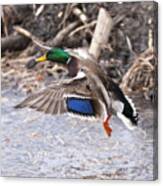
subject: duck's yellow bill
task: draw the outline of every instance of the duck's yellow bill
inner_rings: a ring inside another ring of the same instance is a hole
[[[36,62],[43,62],[47,60],[47,59],[46,55],[44,55],[36,59]]]

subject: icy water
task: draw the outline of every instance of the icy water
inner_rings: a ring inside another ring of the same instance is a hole
[[[141,117],[138,129],[130,132],[117,117],[113,117],[111,121],[113,132],[110,138],[105,135],[101,121],[93,122],[80,120],[66,115],[56,116],[46,115],[30,109],[14,109],[13,106],[20,102],[24,97],[10,89],[2,90],[1,123],[1,147],[2,151],[1,158],[1,175],[4,176],[31,177],[43,177],[66,178],[104,179],[120,179],[143,180],[153,180],[153,113],[150,107],[142,108]]]

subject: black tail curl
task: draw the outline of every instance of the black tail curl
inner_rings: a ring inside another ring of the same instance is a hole
[[[110,88],[109,86],[110,91],[114,92],[114,93],[119,101],[120,101],[124,104],[124,108],[122,114],[128,118],[134,125],[137,125],[138,123],[139,118],[138,117],[138,113],[137,113],[134,105],[131,99],[124,95],[124,94],[120,88],[115,82],[111,81],[110,84]]]

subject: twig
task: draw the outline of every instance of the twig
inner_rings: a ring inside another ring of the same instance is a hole
[[[81,22],[85,24],[86,22],[87,24],[88,19],[86,15],[78,8],[77,7],[73,9],[73,14],[77,16],[78,17],[80,17],[78,18],[82,21]]]
[[[63,24],[63,29],[65,27],[65,23],[71,12],[74,6],[76,6],[76,3],[72,3],[74,4],[67,4],[66,8],[63,19],[62,20],[58,27],[60,28]]]
[[[124,19],[126,16],[126,14],[122,14],[124,15],[118,15],[113,18],[113,26],[117,25],[118,24],[123,20],[124,20]]]
[[[35,15],[37,17],[41,14],[45,7],[45,5],[40,5],[38,9],[36,10]]]
[[[152,20],[151,17],[148,21],[149,26],[148,35],[148,48],[152,48],[153,46],[153,37],[152,28],[151,30],[150,26],[152,22]]]
[[[8,28],[7,27],[8,23],[7,19],[4,14],[4,10],[1,6],[1,13],[2,21],[4,24],[4,30],[5,36],[8,36]]]
[[[128,47],[130,51],[130,52],[134,54],[133,48],[132,45],[130,38],[126,35],[126,40]]]
[[[98,22],[95,20],[91,22],[78,27],[79,28],[77,28],[70,33],[69,36],[71,37],[75,34],[83,29],[88,28],[93,26]]]
[[[153,44],[153,36],[152,29],[149,29],[148,34],[148,47],[151,48],[152,48]]]

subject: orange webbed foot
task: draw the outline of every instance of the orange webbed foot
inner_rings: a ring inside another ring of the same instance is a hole
[[[110,122],[109,121],[111,117],[111,115],[109,115],[103,123],[103,126],[106,132],[109,137],[111,136],[112,130],[110,126]]]

